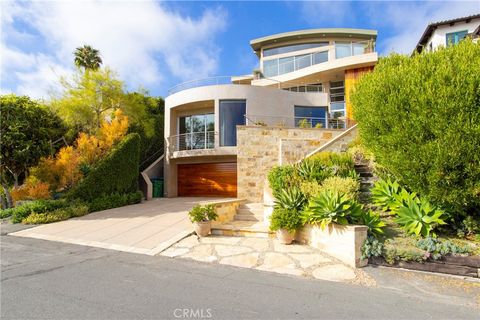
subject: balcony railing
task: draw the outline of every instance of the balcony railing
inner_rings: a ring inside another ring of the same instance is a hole
[[[301,117],[288,117],[274,116],[252,115],[246,115],[246,125],[253,126],[263,126],[278,127],[295,128],[340,129],[348,129],[356,123],[353,120],[344,118],[335,118]]]
[[[206,131],[204,132],[198,132],[175,135],[169,137],[170,150],[173,151],[196,150],[207,149],[211,149],[215,147],[215,131]]]
[[[232,81],[232,77],[230,76],[218,76],[214,77],[211,77],[200,79],[193,80],[181,83],[169,89],[168,92],[169,95],[173,94],[177,92],[193,88],[207,86],[218,85],[229,84],[233,84]]]

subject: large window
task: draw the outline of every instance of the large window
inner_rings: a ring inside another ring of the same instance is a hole
[[[305,128],[312,128],[317,127],[326,128],[327,121],[326,116],[326,107],[321,107],[299,106],[295,106],[295,126]]]
[[[246,100],[220,100],[219,105],[220,129],[220,146],[236,146],[236,139],[237,135],[236,126],[239,125],[245,125],[246,104]]]
[[[263,57],[265,57],[280,54],[297,51],[314,48],[320,47],[329,45],[328,44],[328,42],[315,42],[317,43],[313,43],[299,44],[286,46],[267,49],[263,49]]]
[[[352,56],[364,54],[368,52],[372,52],[374,49],[374,43],[370,41],[351,42],[341,41],[337,41],[335,44],[335,53],[336,59]]]
[[[468,30],[462,30],[464,31],[460,31],[446,34],[446,44],[447,46],[454,45],[458,43],[465,38],[468,33]]]
[[[208,114],[188,115],[179,118],[179,134],[177,143],[179,150],[214,148],[214,116],[213,112]]]
[[[263,75],[268,78],[268,77],[272,77],[302,69],[310,66],[328,61],[328,51],[322,51],[308,54],[268,60],[263,60]]]

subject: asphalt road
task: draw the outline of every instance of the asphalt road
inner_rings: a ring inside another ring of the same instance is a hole
[[[461,305],[448,299],[438,299],[433,295],[420,295],[396,288],[370,287],[297,278],[252,270],[162,257],[155,257],[11,236],[1,236],[1,319],[241,319],[455,319],[480,319],[479,310]]]

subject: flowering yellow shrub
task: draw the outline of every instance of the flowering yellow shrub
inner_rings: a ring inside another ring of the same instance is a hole
[[[34,178],[28,178],[22,186],[14,188],[11,192],[12,200],[15,202],[23,200],[28,200],[49,199],[50,197],[50,187],[48,183],[40,181]]]
[[[69,146],[61,148],[55,157],[42,158],[37,166],[30,169],[30,176],[45,183],[50,186],[50,190],[55,191],[71,188],[83,177],[81,166],[89,167],[93,166],[107,154],[113,146],[123,138],[127,132],[129,124],[128,117],[123,114],[121,110],[114,111],[114,113],[111,121],[103,121],[97,135],[90,135],[86,133],[80,133],[73,146]],[[18,191],[19,194],[24,191]]]

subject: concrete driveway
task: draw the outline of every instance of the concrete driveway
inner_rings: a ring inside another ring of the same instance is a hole
[[[14,236],[25,237],[89,246],[150,255],[157,254],[183,238],[194,230],[188,218],[187,213],[195,204],[212,200],[222,200],[218,198],[196,198],[160,198],[138,204],[96,212],[77,218],[27,229],[9,234]]]

